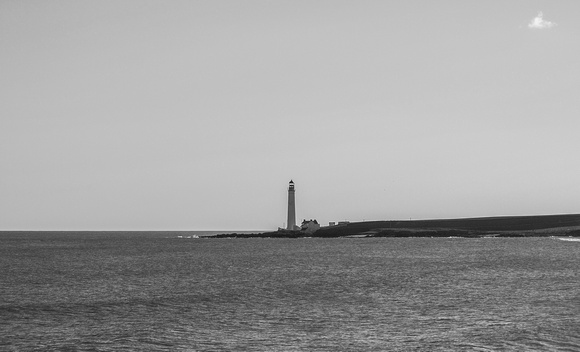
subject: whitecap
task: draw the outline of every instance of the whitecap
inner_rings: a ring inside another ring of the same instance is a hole
[[[565,241],[580,242],[580,238],[557,238],[560,240]]]

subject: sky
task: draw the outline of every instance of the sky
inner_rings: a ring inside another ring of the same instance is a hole
[[[0,230],[267,230],[285,226],[288,181],[296,182],[296,218],[320,221],[419,219],[517,215],[580,213],[580,137],[580,2],[527,0],[291,1],[153,1],[1,0],[0,9]]]

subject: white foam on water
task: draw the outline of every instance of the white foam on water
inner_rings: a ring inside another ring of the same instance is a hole
[[[580,238],[557,238],[560,240],[565,241],[580,242]]]

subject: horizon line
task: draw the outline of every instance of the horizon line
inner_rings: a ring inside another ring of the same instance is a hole
[[[24,231],[33,232],[164,232],[189,232],[193,231],[202,232],[221,232],[242,231],[246,232],[253,231],[276,231],[271,229],[190,229],[68,229],[64,230],[60,229],[0,229],[0,232],[26,232]],[[447,217],[437,218],[400,219],[367,220],[343,220],[352,223],[362,222],[397,221],[419,221],[442,220],[478,219],[491,218],[523,217],[544,216],[552,216],[579,215],[580,213],[551,213],[547,214],[537,214],[515,215],[500,215],[478,216],[472,216],[451,218]]]

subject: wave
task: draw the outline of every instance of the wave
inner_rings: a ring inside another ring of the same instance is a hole
[[[565,241],[580,242],[580,238],[557,238],[560,240]]]

